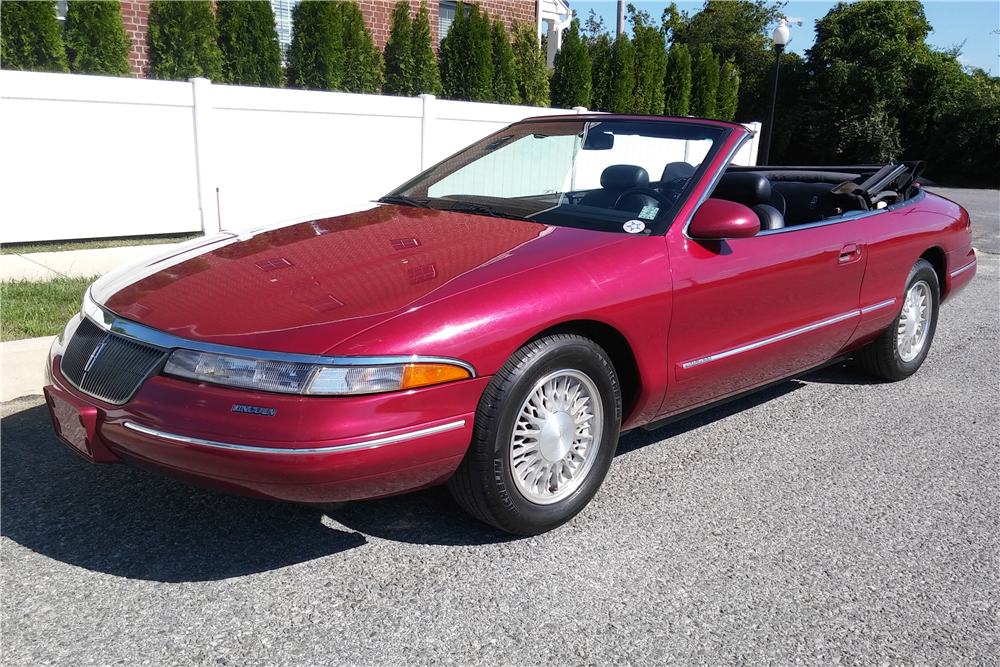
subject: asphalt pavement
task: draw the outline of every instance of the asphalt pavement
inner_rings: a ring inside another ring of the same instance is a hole
[[[3,665],[504,665],[991,665],[997,663],[1000,531],[998,496],[1000,257],[977,240],[981,253],[976,281],[943,308],[931,354],[916,376],[894,385],[876,382],[842,364],[658,430],[625,435],[605,486],[581,516],[559,530],[534,538],[512,538],[466,518],[442,487],[386,500],[353,503],[336,513],[197,490],[130,467],[90,465],[54,438],[41,399],[25,398],[3,404],[0,474]]]

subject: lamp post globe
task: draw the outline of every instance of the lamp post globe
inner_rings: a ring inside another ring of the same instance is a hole
[[[776,58],[775,72],[767,131],[767,138],[764,149],[762,164],[769,165],[769,154],[773,130],[773,126],[776,101],[776,96],[780,66],[781,54],[789,40],[790,32],[785,19],[779,19],[778,25],[773,31],[772,36]]]
[[[779,19],[778,26],[773,30],[772,37],[773,41],[776,47],[779,46],[783,47],[788,43],[790,32],[785,19]]]

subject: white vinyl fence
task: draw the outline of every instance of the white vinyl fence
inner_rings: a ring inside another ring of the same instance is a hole
[[[430,95],[413,98],[215,85],[204,79],[174,82],[77,75],[0,71],[0,122],[3,152],[0,164],[0,243],[247,229],[270,223],[351,206],[376,198],[468,144],[515,121],[532,116],[576,113],[580,111],[439,100]],[[759,132],[736,160],[741,164],[755,164]]]

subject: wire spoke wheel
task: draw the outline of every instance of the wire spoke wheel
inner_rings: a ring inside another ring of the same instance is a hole
[[[926,282],[921,280],[913,284],[907,292],[897,325],[897,347],[901,361],[908,362],[916,358],[923,350],[928,337],[931,304],[930,287]]]
[[[596,458],[602,440],[604,407],[598,388],[590,377],[576,370],[563,369],[546,375],[536,383],[520,407],[510,441],[509,452],[511,472],[520,494],[531,502],[544,505],[557,502],[570,495],[583,483]]]

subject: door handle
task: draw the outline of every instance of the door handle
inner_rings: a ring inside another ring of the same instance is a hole
[[[839,261],[841,263],[847,263],[859,259],[862,251],[862,245],[859,241],[845,244],[840,252]]]

